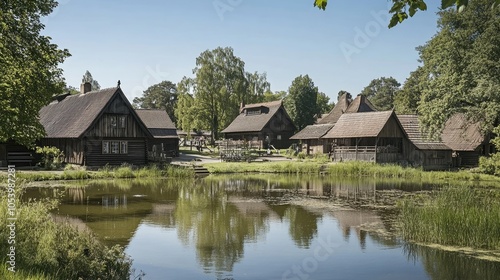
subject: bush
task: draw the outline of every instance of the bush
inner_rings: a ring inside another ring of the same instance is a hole
[[[122,248],[117,246],[110,248],[98,242],[94,235],[89,232],[79,231],[67,223],[57,223],[50,217],[50,212],[58,203],[49,200],[20,203],[20,199],[18,195],[15,200],[17,213],[15,242],[16,254],[16,269],[25,273],[45,276],[49,279],[129,279],[131,271],[131,261],[125,254]],[[5,207],[0,207],[0,240],[8,240],[9,230],[6,224],[9,213]],[[6,194],[0,194],[0,205],[7,205]],[[5,253],[9,245],[5,242],[0,242],[0,250]],[[5,268],[7,255],[3,253],[0,260]],[[28,268],[28,271],[21,271]]]
[[[40,165],[44,168],[48,170],[59,169],[61,166],[63,162],[64,158],[64,154],[57,148],[55,147],[45,146],[43,147],[36,147],[35,153],[36,151],[36,153],[41,155],[41,160]]]
[[[499,176],[500,176],[500,153],[495,153],[497,154],[494,154],[490,157],[481,157],[479,161],[479,172],[492,175]]]

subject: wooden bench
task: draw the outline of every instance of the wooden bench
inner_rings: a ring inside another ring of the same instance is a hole
[[[29,164],[30,166],[33,164],[34,158],[31,152],[8,152],[7,156],[7,160],[9,164],[16,163]]]

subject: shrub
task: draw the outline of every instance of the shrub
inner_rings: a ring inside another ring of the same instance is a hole
[[[61,167],[64,158],[64,154],[57,148],[55,147],[45,146],[43,147],[36,147],[36,153],[41,155],[41,160],[40,165],[47,170],[58,169]]]

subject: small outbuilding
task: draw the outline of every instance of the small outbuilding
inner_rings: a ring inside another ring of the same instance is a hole
[[[272,102],[253,104],[249,104],[240,108],[240,114],[235,118],[231,124],[222,131],[226,139],[253,141],[261,141],[264,149],[271,145],[277,149],[288,148],[294,140],[289,139],[297,129],[284,107],[282,100]]]
[[[151,158],[174,157],[179,155],[179,137],[175,126],[165,110],[141,109],[135,109],[136,113],[146,126],[154,138],[149,139],[147,144],[149,157]]]

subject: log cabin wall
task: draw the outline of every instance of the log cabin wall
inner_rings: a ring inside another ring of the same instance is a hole
[[[84,165],[84,149],[83,144],[81,139],[54,138],[44,138],[39,141],[39,146],[51,146],[56,147],[63,152],[64,156],[64,162],[72,164]]]
[[[129,138],[107,138],[103,139],[85,139],[87,149],[85,162],[89,166],[103,166],[107,164],[112,165],[120,165],[123,163],[127,163],[135,165],[143,165],[147,163],[147,155],[146,146],[147,144],[145,139]],[[109,153],[103,154],[102,141],[115,142],[127,141],[127,154],[116,153],[118,154]]]

